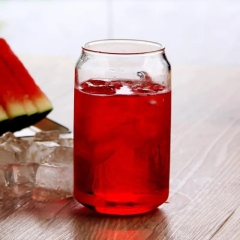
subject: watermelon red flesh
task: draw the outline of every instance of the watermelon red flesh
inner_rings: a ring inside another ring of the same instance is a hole
[[[30,100],[25,96],[22,90],[19,86],[17,80],[16,82],[14,78],[4,63],[0,59],[0,102],[1,106],[2,110],[3,118],[5,113],[10,121],[1,121],[0,128],[0,132],[1,134],[7,131],[11,131],[13,132],[29,126],[35,118],[35,114],[37,113],[37,110]]]
[[[21,90],[17,85],[12,75],[6,67],[4,63],[0,61],[0,94],[0,101],[1,105],[7,114],[10,119],[20,116],[24,115],[28,115],[24,107],[24,95]]]
[[[18,58],[13,52],[7,43],[4,39],[0,38],[0,57],[5,63],[6,64],[16,80],[20,83],[21,87],[24,91],[29,97],[37,109],[39,114],[45,115],[51,111],[53,107],[52,106],[51,102],[49,100],[46,96],[36,84],[24,66]]]

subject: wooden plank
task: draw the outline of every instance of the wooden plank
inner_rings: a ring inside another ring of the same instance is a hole
[[[173,140],[172,169],[172,188],[174,192],[186,194],[191,200],[186,209],[172,220],[170,238],[177,239],[185,236],[186,239],[209,239],[230,214],[239,206],[239,188],[240,178],[239,173],[240,167],[239,162],[239,158],[240,134],[240,118],[239,111],[236,111],[236,106],[240,106],[240,100],[238,96],[239,88],[239,83],[236,75],[229,71],[223,72],[222,75],[215,69],[208,69],[206,72],[200,69],[195,73],[202,77],[192,78],[187,89],[193,93],[185,93],[189,98],[189,104],[185,103],[185,107],[181,115],[190,116],[183,119],[188,123],[178,132]],[[173,129],[180,126],[179,117],[173,114]],[[179,96],[176,100],[180,99],[181,91],[184,96],[184,91],[179,85],[178,92]],[[229,87],[226,92],[226,84],[231,85],[235,83],[234,87]],[[181,110],[183,106],[178,106]],[[173,107],[174,111],[177,107]]]
[[[238,240],[240,235],[240,205],[237,209],[232,212],[229,216],[222,224],[217,230],[212,237],[213,240],[223,239],[227,237],[228,235],[229,239],[234,239]]]
[[[206,239],[238,239],[239,235],[240,177],[240,163],[239,159],[240,153],[240,115],[239,111],[240,101],[239,95],[240,89],[240,69],[230,68],[180,67],[173,67],[173,97],[171,179],[171,193],[167,203],[152,212],[142,215],[125,217],[101,215],[88,210],[72,199],[50,204],[41,204],[28,199],[22,202],[18,207],[9,205],[4,207],[0,204],[0,239],[105,239],[115,239],[120,240],[125,239],[138,240],[175,239],[179,240]],[[69,69],[73,69],[72,61],[65,60],[64,64],[68,70],[61,77],[58,64],[64,59],[55,59],[40,57],[39,61],[45,63],[46,69],[49,62],[56,61],[51,66],[51,72],[42,73],[38,71],[33,71],[40,86],[44,85],[53,100],[55,105],[54,116],[58,119],[62,119],[62,113],[71,114],[72,107],[66,106],[63,102],[71,104],[71,98],[72,90],[64,80],[73,78]],[[48,86],[46,79],[52,78],[58,75],[58,80]],[[56,93],[51,90],[59,80],[62,84]],[[27,65],[36,67],[38,61],[31,63],[30,59],[26,57]],[[59,103],[58,99],[62,93],[65,100]],[[71,117],[65,120],[66,125],[71,124]]]

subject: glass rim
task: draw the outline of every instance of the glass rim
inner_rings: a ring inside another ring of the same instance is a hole
[[[101,40],[97,40],[88,42],[82,46],[82,49],[85,51],[95,53],[104,54],[123,55],[133,55],[146,54],[153,53],[162,52],[166,49],[165,48],[162,44],[152,41],[145,40],[129,39],[103,39]],[[142,44],[142,46],[150,46],[155,48],[153,48],[148,50],[140,51],[142,50],[134,51],[129,51],[123,52],[125,51],[120,51],[110,50],[112,51],[101,50],[101,46],[100,45],[99,49],[91,49],[91,46],[104,44],[107,43],[125,43],[138,44]]]

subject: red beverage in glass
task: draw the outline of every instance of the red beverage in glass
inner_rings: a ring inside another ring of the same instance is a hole
[[[75,87],[74,140],[74,195],[76,199],[84,205],[97,211],[110,214],[135,214],[149,211],[157,207],[166,201],[169,193],[170,136],[171,114],[171,91],[159,84],[148,82],[142,85],[133,80],[125,80],[121,79],[115,80],[91,79]]]

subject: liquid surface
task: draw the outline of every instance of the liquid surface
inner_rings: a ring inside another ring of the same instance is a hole
[[[150,211],[165,202],[168,196],[169,186],[170,137],[171,99],[171,92],[166,90],[164,86],[147,82],[140,86],[139,83],[129,80],[117,80],[106,82],[103,80],[92,79],[81,84],[79,88],[75,88],[74,141],[74,194],[76,199],[83,204],[99,212],[114,214],[135,214]]]

